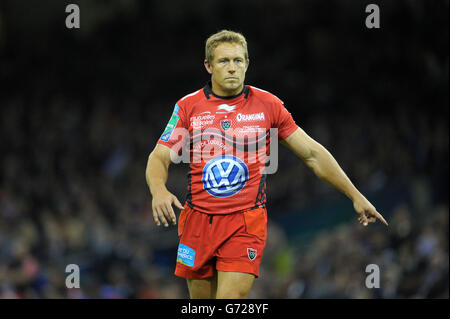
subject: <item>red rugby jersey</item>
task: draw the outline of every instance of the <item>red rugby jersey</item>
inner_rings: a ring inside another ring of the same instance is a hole
[[[210,214],[227,214],[257,207],[264,207],[266,203],[266,175],[263,171],[270,151],[270,128],[278,128],[278,140],[284,139],[294,132],[298,127],[280,99],[266,91],[246,85],[240,94],[230,97],[219,97],[212,92],[210,82],[205,87],[180,99],[176,104],[171,118],[158,143],[172,148],[181,154],[181,145],[185,147],[183,151],[187,151],[189,162],[188,183],[186,200],[189,206],[199,211]]]

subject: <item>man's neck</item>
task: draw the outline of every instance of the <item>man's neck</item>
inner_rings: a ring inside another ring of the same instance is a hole
[[[213,93],[217,96],[222,97],[228,97],[238,95],[243,91],[244,84],[241,85],[241,86],[234,90],[230,91],[225,91],[220,89],[220,87],[213,82],[211,80],[211,89]]]

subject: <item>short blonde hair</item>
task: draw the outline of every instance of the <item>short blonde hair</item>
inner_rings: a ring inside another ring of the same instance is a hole
[[[218,45],[222,43],[235,43],[239,44],[244,48],[245,52],[245,58],[248,62],[248,56],[247,43],[245,37],[241,33],[235,32],[228,30],[223,30],[219,32],[212,35],[206,40],[205,51],[205,58],[210,64],[213,59],[213,54]]]

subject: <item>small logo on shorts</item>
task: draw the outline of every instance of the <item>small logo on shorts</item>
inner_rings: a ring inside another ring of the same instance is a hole
[[[196,252],[191,248],[187,246],[180,243],[178,247],[177,262],[190,267],[194,267],[195,260],[195,256]]]
[[[252,248],[247,248],[247,253],[250,260],[254,260],[256,258],[257,254],[257,250]]]

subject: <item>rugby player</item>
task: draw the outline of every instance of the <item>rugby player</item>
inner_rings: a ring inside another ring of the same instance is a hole
[[[206,42],[204,65],[212,80],[202,88],[178,100],[168,124],[149,157],[146,172],[146,178],[153,199],[152,206],[155,223],[166,227],[177,224],[173,205],[181,210],[178,222],[179,243],[175,274],[186,279],[191,298],[247,298],[255,278],[259,276],[259,269],[267,237],[266,185],[265,162],[258,159],[270,153],[270,143],[278,143],[271,138],[270,129],[277,129],[277,139],[295,153],[321,179],[332,185],[352,200],[359,222],[366,226],[378,219],[387,226],[387,222],[369,201],[358,191],[330,153],[298,126],[280,99],[273,94],[250,85],[244,85],[245,75],[249,65],[249,59],[246,40],[241,33],[224,30],[209,37]],[[187,194],[184,206],[166,187],[169,166],[187,148],[189,163]]]

